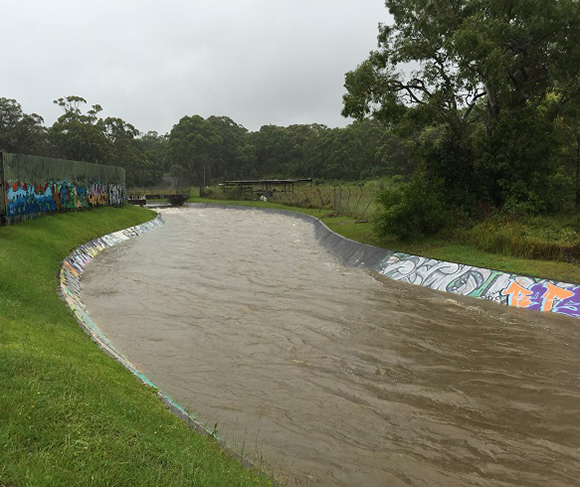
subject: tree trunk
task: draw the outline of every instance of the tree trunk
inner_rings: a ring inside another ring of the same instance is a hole
[[[496,95],[494,91],[486,81],[484,84],[484,86],[487,93],[487,112],[486,127],[488,135],[491,134],[493,123],[498,113],[498,105]]]

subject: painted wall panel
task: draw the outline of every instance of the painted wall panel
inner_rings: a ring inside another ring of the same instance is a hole
[[[19,154],[0,153],[2,194],[1,192],[2,205],[0,211],[10,223],[36,216],[46,212],[122,204],[126,201],[125,170],[118,167]]]

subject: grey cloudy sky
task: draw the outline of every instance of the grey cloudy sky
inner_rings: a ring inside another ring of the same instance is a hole
[[[164,134],[185,115],[226,115],[251,130],[257,130],[264,124],[322,123],[332,127],[349,124],[341,115],[344,74],[360,63],[377,44],[378,23],[390,20],[383,0],[90,0],[0,0],[0,11],[2,20],[0,48],[0,97],[15,98],[27,113],[37,112],[49,126],[61,113],[51,100],[68,95],[82,95],[90,104],[102,104],[105,116],[119,116],[142,131],[155,130]]]

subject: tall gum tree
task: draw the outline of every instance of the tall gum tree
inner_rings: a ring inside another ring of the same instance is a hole
[[[222,141],[219,132],[215,126],[198,115],[183,117],[172,129],[168,137],[167,150],[167,156],[170,163],[172,175],[182,178],[185,183],[200,185],[204,183],[204,176],[213,171],[216,158],[219,152]]]
[[[105,123],[98,115],[102,110],[101,105],[94,105],[83,114],[81,107],[87,103],[85,99],[79,96],[71,95],[53,101],[65,111],[55,122],[49,130],[49,138],[54,146],[58,156],[68,159],[104,164],[108,164],[111,160],[113,148],[111,143],[105,135]]]

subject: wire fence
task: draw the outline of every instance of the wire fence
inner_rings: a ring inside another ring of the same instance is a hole
[[[335,185],[331,186],[313,186],[297,188],[292,192],[274,192],[268,200],[288,205],[307,208],[331,210],[337,215],[342,215],[354,218],[358,220],[370,219],[376,210],[376,199],[377,191],[363,186]]]

